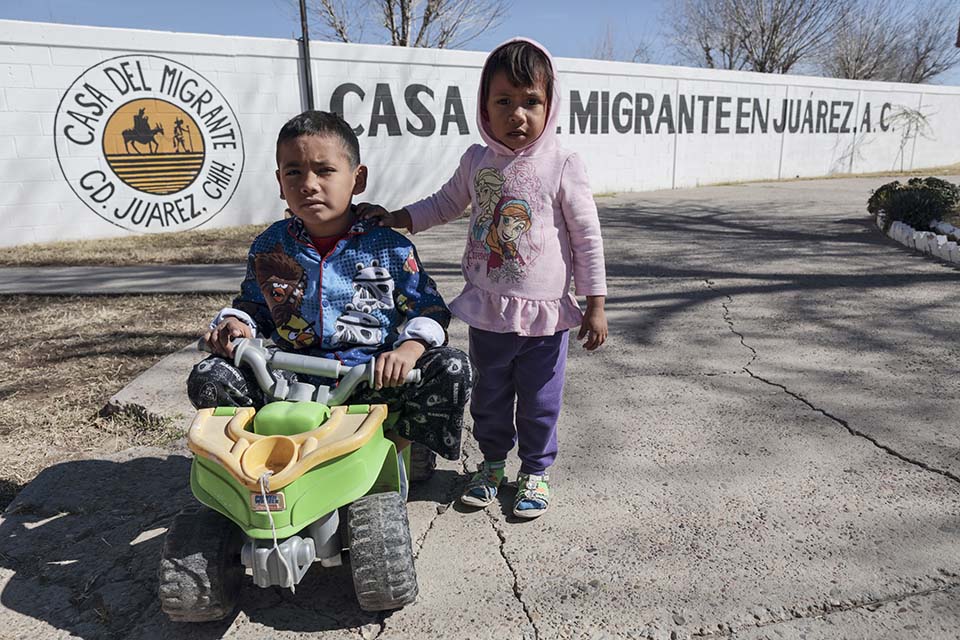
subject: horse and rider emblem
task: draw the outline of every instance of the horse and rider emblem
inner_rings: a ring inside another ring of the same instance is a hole
[[[108,122],[103,137],[104,155],[110,167],[120,180],[137,190],[154,195],[164,195],[178,192],[190,185],[202,169],[204,157],[204,142],[192,117],[182,109],[164,100],[150,98],[132,101],[116,110]]]
[[[143,153],[137,148],[137,144],[147,144],[150,153],[156,153],[159,148],[159,144],[155,139],[158,134],[162,136],[164,132],[162,124],[158,124],[152,129],[149,122],[149,118],[145,113],[145,108],[140,108],[137,114],[133,118],[134,127],[130,129],[125,129],[122,133],[125,149],[129,154],[130,150],[130,145],[133,145],[133,150],[138,154]]]

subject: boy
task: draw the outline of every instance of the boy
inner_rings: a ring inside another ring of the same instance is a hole
[[[359,142],[348,124],[336,114],[309,110],[289,120],[279,132],[276,154],[280,197],[287,202],[290,218],[274,223],[254,240],[249,253],[247,271],[239,296],[212,321],[205,338],[214,355],[196,365],[188,378],[188,395],[196,408],[220,406],[262,406],[264,399],[251,371],[234,367],[231,361],[233,337],[270,336],[278,348],[307,355],[335,358],[349,366],[363,364],[376,355],[375,388],[359,387],[350,399],[355,403],[384,403],[400,415],[392,435],[400,451],[413,440],[452,460],[459,459],[463,409],[471,387],[471,370],[465,353],[444,346],[450,314],[432,279],[423,270],[412,242],[394,231],[357,219],[351,198],[365,189],[368,170],[360,163]],[[414,366],[422,370],[421,384],[401,386],[406,375]]]

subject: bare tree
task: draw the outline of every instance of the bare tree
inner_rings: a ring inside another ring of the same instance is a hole
[[[860,1],[846,17],[837,23],[833,46],[823,54],[822,70],[826,75],[854,79],[868,79],[915,83],[926,82],[960,63],[960,52],[952,46],[953,34],[953,22],[945,19],[955,8],[952,2],[945,0],[934,0],[907,12],[892,0]]]
[[[306,4],[308,13],[315,15],[320,21],[320,29],[324,36],[331,40],[343,42],[352,42],[362,38],[363,25],[363,9],[366,2],[352,2],[348,0],[308,0]]]
[[[344,42],[364,42],[364,33],[379,31],[386,36],[379,39],[395,46],[446,48],[460,47],[501,22],[510,0],[308,0],[309,12],[319,19],[321,34],[329,39]]]
[[[591,58],[598,60],[617,60],[617,54],[614,35],[612,26],[608,23],[603,35],[594,44]]]
[[[620,40],[614,26],[608,23],[605,28],[603,34],[595,40],[588,55],[591,59],[648,63],[653,62],[653,48],[648,40],[642,37],[637,41],[632,51],[620,46]]]
[[[631,57],[631,62],[644,63],[655,63],[653,48],[648,40],[644,39],[637,44]]]
[[[712,68],[739,69],[772,73],[788,73],[800,63],[811,58],[831,41],[834,24],[845,15],[852,0],[682,0],[677,0],[677,8],[672,15],[669,26],[674,46],[684,61]]]
[[[737,70],[743,69],[747,63],[737,29],[730,19],[727,3],[708,0],[675,0],[674,10],[668,14],[666,25],[669,39],[680,62],[710,68]]]
[[[725,0],[729,17],[739,37],[749,69],[760,72],[777,73],[787,73],[800,62],[816,54],[831,43],[834,25],[845,17],[850,5],[850,0]]]
[[[952,46],[953,34],[953,20],[947,20],[958,10],[955,2],[948,0],[936,0],[916,6],[910,18],[909,27],[904,34],[904,43],[899,73],[896,80],[903,82],[923,83],[960,64],[960,52]]]
[[[893,80],[899,73],[900,60],[903,55],[903,36],[907,26],[907,16],[896,0],[871,0],[857,3],[835,26],[832,46],[821,53],[821,71],[826,75],[839,78]]]

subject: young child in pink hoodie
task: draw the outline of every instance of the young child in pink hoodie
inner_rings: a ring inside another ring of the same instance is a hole
[[[471,204],[470,231],[461,265],[466,283],[462,293],[449,305],[453,314],[469,325],[470,356],[476,372],[471,403],[475,437],[485,458],[460,498],[464,504],[484,508],[493,502],[504,479],[505,458],[517,443],[521,465],[513,514],[532,519],[547,511],[550,500],[548,470],[557,456],[557,421],[561,406],[569,329],[579,326],[578,337],[589,351],[598,348],[607,338],[605,267],[598,215],[583,163],[576,154],[562,148],[556,139],[560,94],[553,60],[544,47],[528,39],[513,39],[496,48],[486,59],[480,82],[477,120],[485,145],[473,145],[463,154],[457,171],[437,193],[393,213],[374,205],[359,205],[362,215],[380,217],[382,225],[407,228],[414,233],[454,220]],[[568,288],[572,276],[577,294],[587,298],[585,314]]]

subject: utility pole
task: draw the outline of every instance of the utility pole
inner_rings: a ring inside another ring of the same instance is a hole
[[[300,39],[304,69],[304,80],[306,96],[306,104],[308,110],[314,110],[314,100],[312,79],[311,62],[309,47],[309,36],[305,0],[300,0],[299,4],[300,8],[301,27],[302,35]]]

